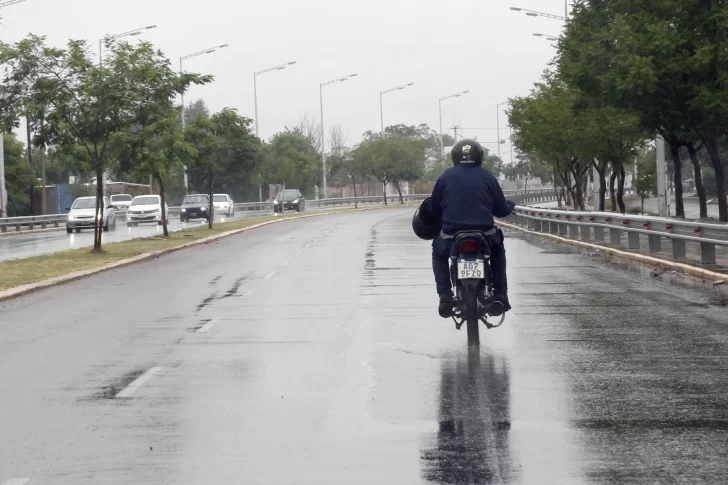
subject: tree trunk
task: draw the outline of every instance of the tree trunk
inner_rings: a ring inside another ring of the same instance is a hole
[[[706,136],[705,141],[706,146],[715,174],[717,190],[719,213],[719,220],[722,222],[728,222],[728,212],[726,204],[726,189],[723,168],[720,157],[720,149],[719,145],[720,141],[719,135],[711,133],[709,136]],[[710,130],[714,131],[718,130]]]
[[[356,183],[355,178],[352,174],[351,177],[353,188],[354,195],[355,209],[359,208],[358,207],[358,204],[356,188]]]
[[[644,206],[645,196],[643,195],[640,196],[641,200],[641,214],[644,215]]]
[[[386,180],[383,180],[382,183],[383,189],[383,193],[384,203],[386,207],[388,204],[387,200],[386,187]]]
[[[699,201],[700,211],[700,218],[704,219],[708,217],[707,208],[707,199],[702,180],[702,170],[700,162],[697,156],[697,151],[695,147],[692,143],[688,143],[687,147],[691,161],[693,166],[695,186]]]
[[[96,188],[96,205],[94,231],[94,243],[93,252],[101,252],[102,247],[101,242],[103,230],[103,215],[102,211],[103,203],[103,171],[97,161],[96,166],[97,185]]]
[[[670,144],[670,149],[673,160],[674,168],[673,177],[675,197],[675,205],[676,217],[684,218],[685,214],[683,197],[682,174],[682,162],[680,154],[680,146],[678,145],[674,146]]]
[[[596,165],[598,164],[594,163],[592,165],[598,173],[599,179],[599,188],[598,207],[595,209],[601,212],[605,212],[605,199],[607,187],[606,180],[606,175],[607,163]]]
[[[402,195],[402,193],[399,181],[394,181],[393,183],[398,193],[399,197],[400,204],[403,205],[404,203]]]
[[[30,121],[29,117],[26,114],[26,125],[27,147],[27,154],[28,162],[31,168],[33,168],[32,161],[32,139]],[[34,171],[35,174],[35,170]]]
[[[167,215],[165,210],[166,204],[166,196],[164,184],[161,177],[158,173],[154,174],[154,178],[156,178],[158,182],[159,186],[161,203],[162,219],[163,233],[164,237],[169,237]]]
[[[625,172],[624,165],[620,164],[618,177],[617,200],[618,205],[620,213],[625,214],[626,212],[626,207],[624,201],[624,188],[626,175]]]
[[[562,199],[560,191],[557,183],[558,177],[557,171],[555,168],[552,170],[553,174],[553,186],[555,194],[557,198],[558,206],[560,208],[562,208]]]
[[[212,230],[214,216],[213,195],[214,175],[211,169],[210,173],[209,196],[208,223],[208,228]],[[283,205],[284,198],[281,202]]]
[[[616,191],[615,188],[615,182],[617,178],[618,174],[617,168],[613,164],[612,171],[610,176],[609,185],[610,190],[611,208],[612,213],[617,211]]]

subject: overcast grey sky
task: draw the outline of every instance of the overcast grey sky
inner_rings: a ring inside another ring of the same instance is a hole
[[[144,33],[143,38],[157,45],[178,66],[178,57],[226,42],[231,46],[218,52],[185,61],[185,70],[215,75],[214,84],[193,88],[187,95],[188,102],[202,97],[213,111],[229,106],[252,118],[254,105],[252,73],[287,61],[298,61],[296,65],[258,77],[259,120],[261,136],[266,139],[286,126],[294,126],[303,116],[319,119],[319,83],[357,72],[358,78],[324,87],[324,114],[326,127],[340,123],[349,136],[348,145],[356,144],[365,130],[379,130],[379,92],[408,82],[416,85],[384,96],[385,125],[426,123],[438,130],[438,98],[467,89],[470,94],[443,102],[443,124],[446,130],[456,124],[466,128],[496,128],[496,104],[527,93],[555,53],[552,43],[531,33],[560,34],[562,21],[531,17],[508,9],[513,6],[564,15],[564,0],[329,0],[32,0],[0,10],[3,18],[0,35],[5,42],[15,42],[30,32],[47,36],[50,44],[61,45],[69,38],[86,39],[95,47],[102,35],[120,33],[154,23],[158,28]],[[465,135],[478,137],[483,142],[496,141],[495,130],[464,130]],[[503,115],[501,125],[506,131],[507,121]],[[496,144],[484,144],[494,152]]]

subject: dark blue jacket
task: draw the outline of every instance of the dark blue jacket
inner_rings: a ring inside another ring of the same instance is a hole
[[[445,171],[438,179],[433,189],[431,205],[432,214],[441,218],[442,222],[442,232],[449,235],[453,235],[459,231],[479,229],[487,230],[495,226],[494,217],[507,217],[511,212],[497,179],[488,170],[476,165],[457,165]]]

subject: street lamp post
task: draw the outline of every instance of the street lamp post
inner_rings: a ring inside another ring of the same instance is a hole
[[[502,102],[497,104],[496,115],[497,113],[497,138],[499,142],[497,146],[497,152],[499,159],[501,155],[500,148],[501,142],[500,144],[501,139],[500,134],[499,111],[500,106],[501,106],[509,103],[506,102]]]
[[[183,61],[191,58],[216,52],[218,50],[229,46],[229,44],[223,44],[190,54],[179,57],[180,74],[183,74]],[[185,112],[184,91],[181,94],[181,106],[182,104],[181,121],[184,129],[186,123]],[[189,192],[188,176],[186,163],[183,167],[184,184],[187,195]]]
[[[518,7],[510,7],[510,10],[515,11],[524,12],[527,16],[538,17],[542,17],[554,19],[564,21],[568,21],[567,16],[563,16],[546,13],[522,8]],[[568,12],[568,5],[565,1],[565,12]]]
[[[559,40],[559,36],[540,33],[533,33],[532,35],[536,37],[544,37],[547,39],[545,40],[553,41],[557,41]]]
[[[266,73],[273,71],[282,70],[291,65],[295,65],[297,61],[294,61],[279,65],[266,69],[259,71],[254,73],[254,105],[255,127],[255,133],[256,137],[260,138],[259,129],[258,114],[257,91],[257,76]],[[262,202],[262,174],[259,173],[259,202]]]
[[[441,163],[444,163],[444,145],[443,139],[442,116],[442,101],[453,98],[461,96],[470,92],[466,90],[458,93],[441,98],[439,98],[439,126],[440,134],[441,156]]]
[[[0,217],[7,217],[7,206],[8,200],[6,188],[5,173],[4,158],[3,133],[0,131]],[[27,0],[8,0],[0,3],[0,8],[23,2]]]
[[[350,75],[325,82],[320,84],[320,100],[321,122],[321,151],[323,175],[322,181],[324,200],[327,196],[327,178],[326,167],[325,144],[325,134],[323,110],[323,87],[335,83],[346,81],[351,78],[355,77],[359,74],[350,74]]]
[[[103,38],[99,39],[99,67],[103,66],[103,41],[107,39],[109,40],[113,40],[125,37],[136,36],[141,34],[145,30],[149,30],[157,28],[157,25],[150,25],[145,27],[140,28],[130,31],[119,34],[113,35],[109,35]]]
[[[410,83],[403,85],[390,89],[380,92],[380,111],[381,129],[382,134],[384,130],[383,111],[383,95],[391,92],[405,89],[410,86],[414,85],[414,83]]]

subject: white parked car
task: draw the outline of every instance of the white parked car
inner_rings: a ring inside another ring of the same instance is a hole
[[[74,230],[78,233],[83,228],[94,229],[94,217],[96,209],[96,196],[89,196],[87,197],[80,197],[75,200],[71,207],[66,209],[70,211],[69,212],[66,224],[67,233],[71,234]],[[108,231],[116,228],[116,223],[115,214],[107,197],[103,197],[102,215],[103,221],[103,230]]]
[[[213,205],[215,214],[226,217],[234,217],[234,203],[231,197],[227,194],[213,194]]]
[[[161,197],[158,195],[142,195],[133,198],[126,214],[128,227],[136,226],[140,223],[156,223],[162,225],[162,218]],[[168,219],[168,207],[165,203],[165,214]]]
[[[126,211],[131,203],[132,199],[133,199],[131,195],[127,194],[115,194],[110,196],[110,201],[112,206],[117,210],[122,211]]]

